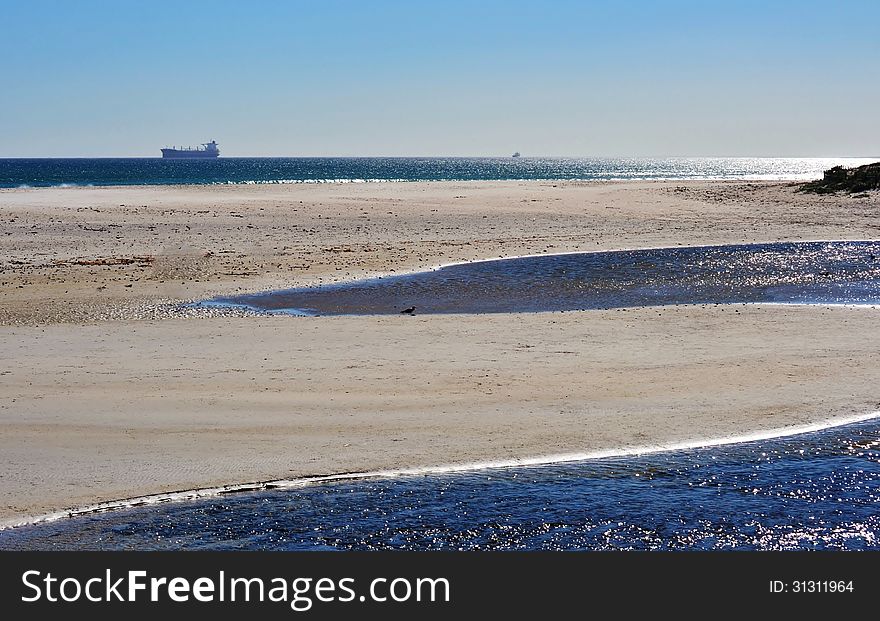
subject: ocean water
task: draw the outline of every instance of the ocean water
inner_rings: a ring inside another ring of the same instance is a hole
[[[836,165],[857,166],[874,160],[862,158],[554,158],[510,157],[488,158],[430,157],[401,158],[387,157],[350,158],[231,158],[222,156],[214,160],[165,160],[158,158],[7,159],[0,159],[0,188],[96,185],[243,184],[454,180],[542,180],[731,179],[754,180],[806,180],[821,177],[822,171]]]
[[[736,549],[757,550],[880,549],[880,422],[873,420],[794,436],[708,448],[554,465],[315,484],[296,489],[254,492],[115,511],[0,532],[0,549],[115,549],[418,550],[685,550]]]
[[[685,247],[548,255],[455,264],[434,270],[333,284],[209,300],[208,305],[242,306],[260,311],[306,315],[395,314],[414,305],[418,314],[445,313],[494,313],[555,311],[679,304],[736,303],[819,303],[880,304],[880,241],[836,241],[832,242],[792,242],[718,246]]]

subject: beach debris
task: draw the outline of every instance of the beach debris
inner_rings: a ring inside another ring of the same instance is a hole
[[[403,314],[410,315],[414,315],[416,308],[415,306],[411,306],[411,307],[401,310],[400,313]]]
[[[136,263],[151,263],[155,260],[153,256],[145,255],[137,256],[126,257],[122,256],[100,257],[92,259],[82,258],[52,261],[54,264],[59,265],[69,264],[70,265],[93,266],[128,265]]]

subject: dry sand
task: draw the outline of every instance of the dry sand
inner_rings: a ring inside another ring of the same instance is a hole
[[[599,183],[479,182],[272,186],[82,188],[0,191],[0,522],[107,500],[197,487],[317,474],[470,462],[697,440],[778,428],[878,409],[880,378],[880,308],[721,306],[514,315],[320,318],[218,316],[183,318],[164,305],[211,295],[342,279],[480,258],[578,250],[802,239],[876,239],[880,230],[879,195],[820,197],[796,194],[791,184],[712,182]]]

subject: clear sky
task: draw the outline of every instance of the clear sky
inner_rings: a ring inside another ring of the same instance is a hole
[[[0,157],[79,156],[158,156],[160,146],[217,140],[226,156],[437,155],[508,155],[516,149],[525,155],[618,156],[709,155],[756,156],[880,156],[880,0],[579,1],[519,0],[368,1],[0,0]]]

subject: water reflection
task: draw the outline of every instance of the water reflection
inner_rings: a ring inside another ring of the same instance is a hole
[[[318,484],[300,489],[249,493],[197,501],[150,506],[0,532],[0,548],[85,549],[547,549],[879,549],[880,539],[880,423],[875,420],[798,436],[701,449],[559,465]]]
[[[330,285],[223,298],[210,303],[240,305],[263,311],[319,315],[360,314],[394,314],[415,305],[417,313],[492,313],[552,311],[680,304],[726,303],[880,303],[880,241],[783,243],[673,248],[537,256],[451,265],[430,271]]]

